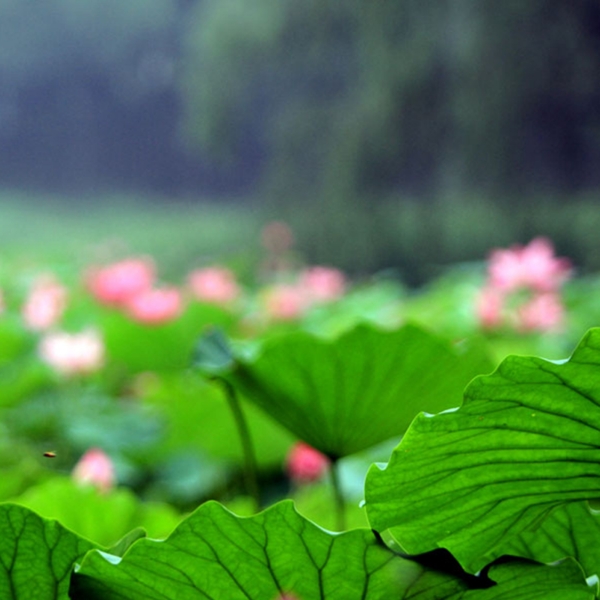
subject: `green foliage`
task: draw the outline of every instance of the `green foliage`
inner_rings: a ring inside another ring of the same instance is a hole
[[[489,572],[490,578],[498,584],[490,589],[478,591],[470,591],[463,595],[466,600],[508,600],[516,598],[525,598],[529,600],[563,600],[567,598],[571,600],[591,600],[596,598],[594,592],[583,583],[580,569],[574,561],[567,560],[552,566],[544,566],[526,563],[506,564],[492,567]]]
[[[386,469],[372,467],[367,478],[366,497],[370,523],[378,530],[389,529],[407,551],[418,554],[442,546],[451,551],[467,570],[474,572],[507,551],[507,543],[514,552],[518,545],[510,543],[514,537],[544,526],[544,519],[561,519],[551,511],[565,503],[596,498],[600,496],[597,441],[600,423],[598,367],[600,363],[600,329],[587,334],[569,361],[552,362],[537,358],[508,357],[492,375],[476,378],[465,391],[465,403],[460,409],[435,416],[419,415],[394,453]],[[561,534],[557,538],[557,560],[565,549],[578,556],[581,551],[597,552],[591,545],[579,548]],[[521,538],[519,546],[531,539],[532,534]]]
[[[364,599],[381,600],[388,598],[435,600],[502,600],[507,598],[592,600],[595,596],[583,579],[580,568],[574,561],[564,561],[551,566],[515,561],[491,567],[488,579],[467,578],[452,568],[445,572],[392,552],[367,530],[356,530],[337,535],[325,532],[298,515],[290,502],[283,502],[252,518],[238,518],[213,501],[198,508],[164,541],[148,540],[141,531],[135,530],[107,552],[95,549],[91,543],[64,529],[55,521],[48,521],[17,505],[0,504],[0,528],[4,530],[0,547],[0,583],[6,597],[46,599],[159,600],[216,597],[248,599],[281,598],[336,600]]]
[[[342,599],[504,600],[519,597],[529,600],[594,600],[598,569],[597,518],[584,500],[598,498],[596,446],[600,328],[589,332],[569,360],[553,362],[537,358],[508,357],[493,374],[477,377],[466,389],[464,406],[434,416],[422,414],[415,418],[386,468],[371,467],[365,486],[367,515],[371,529],[359,529],[331,535],[299,515],[288,500],[251,517],[237,517],[216,502],[205,503],[184,519],[165,540],[149,539],[137,528],[114,543],[130,526],[146,523],[152,536],[164,536],[178,518],[163,509],[137,504],[129,492],[117,491],[105,496],[58,478],[25,494],[20,502],[114,547],[107,551],[16,504],[0,504],[0,565],[0,584],[8,597],[67,598],[78,599],[179,599],[203,597],[251,598]],[[389,338],[410,355],[421,345],[437,349],[426,354],[430,368],[451,352],[430,334],[411,326],[389,333],[363,325],[331,340],[296,334],[268,340],[255,356],[236,355],[214,334],[203,340],[204,369],[243,381],[254,381],[264,359],[275,390],[278,379],[291,377],[284,367],[290,359],[311,365],[288,348],[300,349],[315,362],[310,372],[320,381],[327,382],[329,356],[319,354],[328,349],[339,363],[356,367],[357,355],[377,349],[389,358]],[[377,531],[389,530],[410,556],[385,545]],[[269,348],[275,348],[282,361],[276,368],[270,363]],[[361,381],[379,373],[371,362]],[[387,381],[389,370],[385,369],[373,381]],[[464,566],[464,572],[447,550]]]
[[[75,562],[80,560],[87,551],[94,547],[93,544],[71,532],[55,521],[45,520],[25,508],[16,505],[0,504],[0,595],[7,599],[17,598],[25,600],[67,600],[71,572]]]
[[[90,552],[74,576],[71,591],[72,598],[107,599],[190,599],[200,597],[225,597],[235,599],[285,598],[335,600],[365,599],[370,600],[390,598],[436,600],[499,600],[520,594],[531,600],[546,598],[556,600],[567,597],[577,600],[593,599],[593,594],[583,581],[581,571],[575,562],[566,562],[553,568],[524,563],[513,563],[492,568],[489,577],[498,584],[487,590],[470,590],[467,582],[458,577],[429,568],[395,554],[380,544],[368,530],[356,530],[338,535],[322,531],[300,517],[289,502],[276,505],[253,518],[239,519],[215,503],[206,503],[193,514],[163,543],[140,539],[121,560],[97,551]],[[153,565],[152,573],[148,571],[148,565]]]
[[[205,304],[193,303],[180,318],[173,322],[151,328],[143,324],[136,323],[126,316],[118,313],[107,311],[102,320],[102,325],[107,349],[114,361],[129,372],[180,370],[187,367],[197,338],[206,327],[218,325],[227,328],[231,326],[235,318],[231,312],[219,307]]]
[[[505,554],[529,558],[546,563],[550,563],[558,556],[565,556],[574,557],[580,564],[586,575],[591,576],[597,573],[600,562],[600,548],[597,542],[600,531],[600,524],[597,511],[590,511],[590,505],[587,501],[566,503],[556,508],[540,523],[527,529],[523,533],[508,540],[503,550]]]
[[[149,378],[145,395],[146,402],[164,414],[169,424],[168,434],[161,447],[161,452],[168,454],[196,448],[213,460],[223,460],[230,469],[240,458],[241,450],[237,442],[231,443],[236,434],[231,415],[222,391],[219,386],[212,385],[195,373],[183,372],[172,372]],[[266,470],[280,469],[287,451],[294,438],[267,415],[251,404],[244,401],[244,409],[254,444],[259,465]],[[201,472],[206,475],[211,469],[206,465],[201,468]],[[175,475],[181,480],[186,477],[186,472]],[[161,464],[165,464],[159,455],[154,458]]]
[[[489,370],[490,364],[480,350],[462,352],[449,346],[434,335],[410,325],[394,331],[379,330],[362,324],[330,341],[300,331],[268,340],[251,356],[228,354],[222,340],[214,333],[204,337],[200,342],[197,354],[197,365],[206,372],[224,379],[300,438],[332,458],[338,458],[361,451],[387,439],[401,435],[420,410],[439,411],[459,404],[462,390],[468,381],[476,375]]]
[[[507,349],[530,350],[545,356],[562,356],[581,326],[597,320],[596,279],[580,280],[566,297],[575,314],[562,332],[487,331],[478,325],[472,308],[482,280],[480,269],[463,268],[415,294],[389,281],[355,287],[341,299],[315,304],[296,321],[275,322],[272,315],[260,312],[261,290],[223,308],[192,301],[170,322],[163,325],[135,323],[125,310],[93,302],[82,286],[72,286],[73,300],[55,329],[69,331],[96,324],[106,343],[106,355],[95,371],[70,373],[40,354],[38,345],[47,333],[28,331],[21,310],[35,271],[4,264],[0,273],[5,309],[0,315],[0,499],[10,501],[0,505],[0,596],[20,598],[250,598],[258,600],[361,598],[439,600],[596,599],[600,569],[598,463],[600,329],[591,329],[568,360],[508,356],[492,374],[471,378],[492,371],[488,354],[504,355]],[[296,453],[287,453],[298,436],[335,459],[329,476],[310,483],[281,469]],[[91,445],[104,449],[122,487],[110,490],[112,475],[97,483],[105,493],[71,480],[84,477],[72,464]],[[249,437],[255,441],[261,512],[241,493],[241,451]],[[244,412],[250,434],[237,443],[227,402]],[[79,281],[77,273],[64,270],[65,280]],[[191,353],[201,332],[194,366]],[[343,515],[355,530],[341,525]]]
[[[228,155],[237,140],[237,133],[244,125],[245,111],[239,111],[239,98],[243,96],[248,86],[246,75],[268,58],[266,51],[280,38],[283,5],[269,0],[261,0],[250,6],[239,0],[227,0],[220,3],[209,2],[196,4],[188,23],[188,35],[186,41],[186,73],[182,84],[184,97],[191,102],[193,108],[188,107],[188,118],[192,125],[192,136],[186,126],[184,133],[188,142],[197,142],[198,137],[211,146],[214,151]],[[219,73],[226,57],[229,77],[221,77]]]
[[[418,565],[405,561],[379,545],[367,530],[349,532],[338,536],[332,536],[299,517],[289,502],[279,504],[251,519],[239,519],[216,503],[210,502],[199,508],[164,542],[139,540],[119,562],[101,553],[90,553],[73,578],[72,598],[182,599],[202,597],[243,598],[276,598],[278,594],[288,593],[298,598],[313,599],[321,598],[347,600],[354,598],[377,599],[400,593],[422,574],[422,568]]]
[[[55,477],[46,482],[30,488],[22,496],[10,500],[47,518],[55,519],[67,528],[107,548],[137,527],[143,527],[150,537],[166,537],[180,521],[181,517],[170,505],[163,503],[145,503],[140,501],[132,491],[124,488],[105,493],[101,493],[91,485],[83,486],[66,477]]]

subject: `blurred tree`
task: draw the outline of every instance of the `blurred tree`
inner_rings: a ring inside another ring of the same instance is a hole
[[[334,257],[352,254],[359,269],[373,261],[368,252],[391,234],[384,218],[376,218],[383,201],[397,193],[426,197],[453,196],[475,191],[490,194],[525,192],[573,188],[600,183],[594,164],[600,156],[600,4],[595,0],[579,0],[568,4],[558,0],[505,1],[487,0],[397,0],[391,2],[315,0],[299,3],[288,0],[258,0],[250,6],[243,0],[203,0],[191,14],[182,84],[187,117],[185,121],[187,139],[220,154],[232,163],[248,150],[248,140],[258,138],[264,161],[262,193],[275,204],[301,206],[311,214],[311,232],[316,253]],[[435,215],[427,216],[432,253],[441,233]]]
[[[600,6],[595,0],[579,0],[569,3],[553,0],[509,1],[500,3],[489,0],[474,3],[467,0],[454,0],[451,4],[446,67],[448,94],[452,109],[452,128],[448,139],[452,154],[461,160],[447,160],[447,177],[463,179],[458,188],[468,185],[494,191],[548,191],[554,189],[569,191],[600,182],[594,173],[600,147]]]

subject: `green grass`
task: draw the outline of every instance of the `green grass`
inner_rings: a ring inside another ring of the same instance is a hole
[[[161,271],[176,277],[190,268],[214,262],[234,263],[239,267],[260,252],[259,233],[263,222],[257,212],[248,206],[202,202],[192,203],[159,203],[128,196],[108,196],[78,200],[49,196],[35,196],[12,192],[0,192],[0,253],[2,260],[32,263],[65,262],[83,265],[93,262],[103,262],[131,254],[149,254],[155,257]]]
[[[477,196],[444,197],[420,200],[397,196],[370,203],[346,200],[338,212],[325,211],[325,202],[304,202],[287,199],[269,207],[247,197],[236,203],[208,201],[169,202],[165,199],[117,195],[67,200],[56,196],[44,195],[36,196],[0,190],[0,263],[12,260],[47,263],[60,261],[82,267],[93,262],[104,262],[130,254],[146,253],[156,257],[162,277],[176,279],[191,268],[211,263],[225,263],[235,268],[242,278],[251,280],[261,259],[260,230],[267,220],[280,219],[288,221],[296,234],[298,254],[311,263],[336,266],[355,276],[363,276],[384,269],[391,269],[410,285],[421,285],[439,276],[450,265],[461,262],[484,261],[491,248],[526,242],[539,235],[547,236],[554,241],[558,255],[570,257],[580,274],[600,271],[600,192],[564,197],[531,197],[510,203]]]

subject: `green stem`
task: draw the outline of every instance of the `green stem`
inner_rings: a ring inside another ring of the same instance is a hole
[[[331,460],[329,469],[333,493],[334,499],[334,503],[336,514],[336,526],[338,531],[344,531],[346,527],[343,492],[341,487],[339,475],[339,464],[337,459]]]
[[[247,494],[253,499],[255,512],[260,511],[260,498],[257,473],[257,463],[250,433],[241,405],[234,388],[230,383],[218,377],[218,381],[223,385],[227,399],[235,420],[242,447],[244,459],[244,476]]]

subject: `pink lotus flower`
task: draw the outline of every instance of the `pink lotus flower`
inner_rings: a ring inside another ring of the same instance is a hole
[[[75,481],[85,485],[91,485],[97,488],[100,492],[105,493],[109,492],[115,485],[116,481],[116,477],[113,463],[106,453],[97,448],[92,448],[86,452],[75,466],[72,472],[72,476]]]
[[[286,462],[287,472],[290,478],[298,483],[306,483],[315,481],[321,478],[325,473],[329,465],[329,459],[323,454],[309,445],[303,442],[297,442],[292,448],[288,455]]]
[[[478,295],[476,303],[476,308],[477,316],[481,325],[487,329],[492,329],[500,327],[503,324],[504,318],[505,292],[491,286],[486,286]]]
[[[490,256],[488,270],[491,285],[505,291],[513,291],[519,288],[527,288],[541,292],[556,291],[571,276],[571,265],[567,259],[555,257],[552,243],[544,238],[536,238],[526,246],[514,246],[509,249],[498,249],[493,251]]]
[[[300,275],[299,284],[306,292],[309,298],[314,301],[321,302],[335,300],[343,296],[346,286],[346,278],[342,272],[334,268],[319,266],[314,266],[307,269]]]
[[[22,315],[26,325],[31,330],[36,331],[40,331],[48,329],[57,323],[60,319],[66,306],[68,293],[66,288],[62,285],[51,275],[45,275],[36,280],[22,308]]]
[[[193,271],[188,277],[188,282],[193,295],[198,300],[204,302],[222,305],[230,303],[239,297],[240,293],[240,288],[233,273],[229,269],[218,267],[212,267]]]
[[[555,293],[544,293],[535,296],[525,304],[519,307],[517,313],[519,328],[526,331],[555,331],[560,329],[564,322],[564,308],[559,295]]]
[[[567,259],[554,256],[554,249],[552,243],[548,240],[544,238],[536,238],[527,246],[522,250],[522,261],[525,283],[531,288],[541,293],[557,291],[572,275],[572,269],[571,262]]]
[[[558,292],[563,283],[571,276],[572,271],[570,263],[567,259],[555,257],[553,247],[550,241],[544,238],[536,238],[526,246],[514,246],[509,249],[497,249],[491,253],[488,268],[488,282],[477,298],[476,310],[481,325],[486,328],[492,328],[508,325],[521,331],[551,331],[559,329],[564,319],[564,308]]]
[[[70,376],[93,373],[102,367],[104,362],[104,344],[97,331],[90,329],[79,333],[73,334],[62,332],[48,333],[41,339],[38,350],[42,360],[60,374]]]
[[[100,268],[91,269],[87,277],[89,290],[100,303],[107,305],[120,306],[124,305],[134,296],[151,288],[155,278],[155,266],[152,260],[148,258],[131,258]]]
[[[267,316],[273,320],[282,321],[290,321],[299,318],[307,309],[310,303],[303,289],[296,285],[283,284],[279,284],[272,287],[266,291],[263,298],[264,306]]]
[[[154,289],[144,290],[129,298],[125,307],[126,312],[136,321],[144,324],[153,325],[163,324],[171,321],[178,317],[181,313],[183,308],[183,302],[181,293],[177,288],[171,287],[165,287]]]

